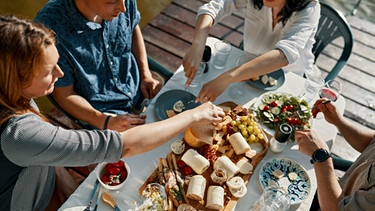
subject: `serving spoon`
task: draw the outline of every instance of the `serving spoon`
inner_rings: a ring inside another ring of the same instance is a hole
[[[116,203],[113,198],[109,193],[105,192],[102,195],[102,200],[112,207],[112,209],[113,207],[115,211],[121,211],[121,210],[116,204]]]

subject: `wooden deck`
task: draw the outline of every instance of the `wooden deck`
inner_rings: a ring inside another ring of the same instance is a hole
[[[375,65],[375,24],[350,16],[348,20],[352,27],[355,41],[352,54],[347,64],[340,73],[339,77],[343,84],[343,89],[342,94],[346,99],[346,107],[344,116],[351,120],[354,124],[363,125],[370,128],[375,129],[375,73],[374,69]],[[168,6],[148,24],[142,29],[148,53],[161,64],[174,72],[181,64],[183,56],[190,46],[193,39],[197,8],[209,0],[173,0],[171,4]],[[227,40],[237,47],[242,40],[243,26],[244,22],[242,17],[238,14],[233,14],[222,21],[211,30],[211,36]],[[341,53],[342,40],[338,40],[326,48],[322,55],[318,58],[317,65],[325,72],[331,68]],[[339,134],[333,147],[332,151],[341,156],[352,159],[356,158],[358,155],[343,139]]]

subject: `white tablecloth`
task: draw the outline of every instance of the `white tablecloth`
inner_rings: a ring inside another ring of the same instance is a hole
[[[135,156],[131,158],[124,159],[128,164],[130,168],[130,175],[122,189],[111,192],[120,209],[127,210],[133,207],[133,202],[141,203],[138,191],[140,187],[156,168],[158,163],[158,158],[164,157],[171,152],[170,145],[173,141],[183,139],[183,132],[162,146],[144,154]],[[316,180],[313,165],[309,163],[310,158],[299,152],[295,143],[290,142],[282,153],[276,154],[269,151],[255,170],[248,184],[248,192],[243,198],[239,199],[235,210],[241,211],[248,210],[251,205],[255,203],[261,194],[262,190],[259,181],[259,170],[261,166],[271,158],[283,157],[296,161],[306,169],[311,181],[311,192],[308,198],[304,202],[297,206],[293,206],[290,210],[309,210],[316,188]],[[96,179],[96,170],[94,170],[67,201],[63,205],[60,210],[77,206],[87,205],[89,200],[94,183]],[[245,90],[245,96],[240,98],[233,99],[230,95],[228,89],[213,103],[218,104],[228,101],[234,102],[245,107],[249,106],[266,91],[257,89],[244,82],[234,84],[239,86]],[[285,83],[276,91],[299,95],[304,87],[305,79],[288,71],[285,75]],[[338,130],[323,119],[313,120],[313,128],[331,147]],[[224,71],[234,67],[238,57],[244,53],[239,49],[233,47],[225,68],[221,70],[217,70],[211,65],[208,73],[203,74],[202,79],[203,82],[208,81]],[[180,67],[156,97],[166,91],[176,89],[184,89],[184,85],[186,81],[182,67]],[[146,110],[147,117],[146,122],[150,123],[158,120],[154,112],[154,107],[155,99]],[[345,106],[345,100],[341,96],[335,103],[339,110],[343,113]],[[97,210],[113,210],[110,206],[101,201]],[[197,95],[201,87],[196,88],[188,88],[189,91]],[[212,46],[217,39],[213,38],[208,38],[207,44]],[[100,192],[105,191],[101,187]],[[215,53],[213,50],[213,57]]]

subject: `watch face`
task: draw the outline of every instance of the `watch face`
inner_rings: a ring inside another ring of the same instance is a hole
[[[330,156],[329,152],[323,149],[319,149],[317,150],[316,150],[314,154],[315,154],[314,157],[316,161],[320,162],[325,161],[329,156],[330,158]]]

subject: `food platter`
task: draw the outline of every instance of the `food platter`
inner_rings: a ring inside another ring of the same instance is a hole
[[[273,86],[268,83],[266,85],[262,83],[261,79],[259,79],[255,81],[251,79],[247,81],[247,83],[256,88],[267,91],[273,91],[277,89],[281,86],[282,86],[285,81],[285,75],[283,70],[281,69],[278,70],[267,74],[268,77],[271,77],[277,80],[277,84],[273,85]]]
[[[184,110],[192,109],[201,104],[199,103],[195,103],[196,96],[195,96],[191,93],[184,90],[170,90],[163,93],[156,99],[155,104],[155,112],[157,117],[161,120],[167,119],[168,117],[166,111],[169,110],[173,110],[173,107],[176,102],[180,100],[184,103]]]
[[[302,202],[307,198],[310,193],[311,185],[309,177],[305,169],[301,165],[294,161],[289,159],[283,158],[272,158],[261,167],[259,175],[259,179],[262,189],[270,185],[276,185],[287,189],[291,200],[291,205],[298,204]],[[275,171],[279,171],[282,172],[280,177],[275,176]],[[290,178],[290,174],[294,174],[294,178]]]
[[[212,134],[212,144],[195,145],[186,132],[183,141],[185,145],[184,151],[180,154],[176,154],[172,151],[164,158],[160,158],[158,166],[141,187],[139,190],[140,195],[149,183],[164,183],[160,179],[160,175],[165,175],[165,171],[173,171],[178,181],[179,175],[184,182],[182,183],[177,183],[181,196],[175,197],[169,193],[168,196],[168,204],[170,209],[175,210],[180,206],[188,204],[198,210],[216,210],[209,204],[212,187],[219,188],[224,191],[222,210],[227,211],[233,210],[238,200],[241,200],[241,192],[230,185],[229,181],[240,178],[243,182],[242,187],[245,187],[247,192],[247,184],[255,169],[265,155],[268,149],[268,138],[261,129],[257,126],[260,130],[261,135],[257,134],[263,139],[258,138],[256,143],[262,147],[260,151],[250,150],[245,153],[238,153],[233,142],[228,141],[228,138],[234,137],[234,133],[230,134],[228,131],[234,129],[227,129],[231,122],[226,120],[230,117],[236,119],[247,119],[240,116],[248,116],[251,114],[245,112],[245,109],[231,102],[227,102],[220,105],[226,108],[230,108],[230,113],[229,111],[221,124],[217,125]],[[201,199],[192,198],[190,192],[190,184],[197,177],[205,178],[204,193]],[[186,157],[193,151],[197,154],[190,157],[203,156],[209,163],[205,169],[197,170]],[[228,179],[219,183],[213,176],[221,168],[227,171]],[[239,167],[237,171],[232,174],[227,167],[220,165],[227,162]],[[194,170],[190,174],[181,165],[182,161],[187,166]],[[245,164],[252,167],[246,170],[241,164]],[[233,112],[238,112],[237,117],[233,117]],[[166,182],[165,186],[168,194],[168,186]],[[224,163],[224,158],[229,160]],[[189,128],[194,132],[194,128]],[[253,142],[251,146],[256,146]],[[224,130],[228,130],[226,134]]]
[[[310,111],[309,106],[307,102],[298,98],[291,94],[280,92],[266,92],[259,97],[255,103],[253,108],[256,114],[256,118],[258,119],[258,122],[269,135],[274,135],[276,129],[280,124],[285,123],[289,124],[296,130],[306,129],[311,128],[312,124],[312,115]]]

